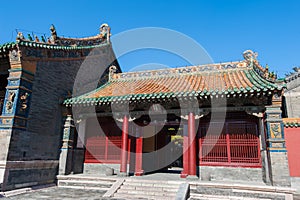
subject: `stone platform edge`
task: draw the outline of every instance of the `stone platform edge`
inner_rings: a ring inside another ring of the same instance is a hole
[[[53,187],[56,187],[56,184],[55,183],[51,183],[51,184],[40,185],[36,186],[28,187],[25,188],[12,190],[4,192],[0,192],[0,198],[5,197],[10,197],[15,196],[21,194],[27,193],[35,191],[42,189]]]

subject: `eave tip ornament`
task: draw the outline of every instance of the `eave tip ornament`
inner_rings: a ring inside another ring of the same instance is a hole
[[[252,66],[257,66],[254,68],[259,69],[261,76],[265,78],[270,81],[275,82],[277,80],[277,76],[276,73],[272,72],[269,71],[269,68],[268,63],[265,68],[262,67],[257,60],[258,53],[251,50],[247,50],[243,52],[243,56],[246,61]]]
[[[103,38],[106,38],[108,42],[110,39],[111,34],[110,32],[110,28],[108,24],[107,23],[103,23],[99,28],[100,32],[100,36]]]
[[[113,78],[114,74],[118,73],[117,72],[117,67],[113,65],[109,67],[109,81]]]
[[[243,56],[246,61],[250,61],[251,62],[255,60],[257,60],[258,53],[256,52],[251,51],[253,50],[247,50],[243,52]]]
[[[17,35],[16,40],[18,41],[25,40],[25,38],[22,32],[18,32]]]
[[[52,24],[50,27],[51,34],[50,41],[52,44],[55,44],[58,37],[57,34],[55,26]]]

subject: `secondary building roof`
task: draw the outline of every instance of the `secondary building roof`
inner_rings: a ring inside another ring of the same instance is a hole
[[[43,36],[39,38],[30,34],[26,38],[21,31],[18,34],[15,42],[11,42],[2,44],[0,44],[0,55],[9,53],[9,51],[18,46],[32,47],[37,48],[42,48],[58,50],[75,50],[88,49],[100,47],[109,44],[110,32],[110,28],[106,23],[101,26],[100,34],[91,37],[79,38],[69,38],[61,37],[57,35],[55,27],[52,25],[50,29],[51,31],[51,35],[48,39]]]
[[[283,118],[283,122],[285,127],[300,127],[300,118]]]
[[[193,96],[198,97],[228,95],[248,95],[252,93],[261,93],[259,92],[271,93],[275,90],[281,90],[283,85],[276,82],[276,77],[260,66],[256,60],[249,59],[239,62],[235,62],[186,67],[144,71],[137,72],[117,73],[110,73],[110,81],[93,91],[83,95],[65,100],[64,104],[68,105],[85,104],[99,104],[122,101],[137,101],[145,99],[164,99],[172,97],[176,97]]]

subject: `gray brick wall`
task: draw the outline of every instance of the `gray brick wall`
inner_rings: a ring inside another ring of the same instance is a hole
[[[33,83],[27,127],[27,131],[14,131],[10,147],[8,160],[33,160],[37,159],[54,160],[58,159],[61,144],[62,130],[64,121],[62,114],[63,105],[62,104],[63,100],[67,98],[69,92],[73,93],[73,86],[78,70],[86,69],[86,73],[81,73],[82,75],[76,87],[80,88],[80,92],[76,91],[77,93],[84,93],[93,89],[95,89],[95,84],[91,83],[99,81],[99,75],[93,71],[102,69],[106,69],[113,57],[110,46],[108,46],[102,51],[98,51],[99,55],[95,55],[91,58],[83,60],[84,59],[75,59],[71,60],[65,59],[56,59],[56,61],[52,61],[51,59],[45,59],[37,62],[36,71]]]
[[[11,141],[6,143],[9,147],[8,161],[21,161],[28,164],[32,161],[38,161],[42,162],[53,161],[58,163],[61,145],[62,145],[63,113],[63,107],[62,102],[67,97],[68,92],[72,92],[75,78],[80,67],[84,67],[89,73],[82,73],[81,79],[76,86],[82,89],[77,94],[86,92],[95,88],[95,84],[90,83],[94,81],[99,81],[99,75],[94,71],[101,69],[106,69],[110,63],[114,60],[114,54],[110,46],[101,47],[98,55],[94,55],[86,61],[81,58],[72,59],[66,58],[55,59],[53,58],[41,58],[36,65],[36,72],[34,78],[31,97],[26,131],[22,131],[17,129],[13,129]],[[54,165],[41,165],[37,167],[34,165],[29,165],[25,168],[22,166],[17,167],[13,166],[6,168],[6,176],[3,185],[5,186],[4,190],[38,184],[53,182],[58,172],[58,164]],[[5,137],[4,133],[1,137]],[[25,56],[24,60],[28,59]]]
[[[290,118],[300,118],[300,82],[299,83],[298,87],[295,88],[291,90],[285,91],[284,95],[285,97],[286,106],[287,110],[287,116]],[[299,80],[300,81],[300,77]]]
[[[287,117],[292,118],[299,118],[300,116],[300,68],[298,68],[298,71],[296,68],[295,72],[290,75],[286,77],[286,82],[287,80],[286,87],[287,87],[284,93],[286,104],[287,113]]]

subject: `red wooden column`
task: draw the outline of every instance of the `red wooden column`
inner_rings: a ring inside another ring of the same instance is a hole
[[[182,178],[186,178],[188,176],[189,170],[189,147],[188,132],[187,127],[188,126],[184,125],[183,134],[183,171],[181,173],[180,177]]]
[[[127,153],[128,147],[128,127],[129,125],[128,120],[128,116],[126,115],[125,114],[123,118],[122,133],[122,143],[121,154],[121,158],[120,173],[124,175],[124,174],[127,175],[127,159],[128,151]]]
[[[196,139],[195,122],[195,116],[193,112],[190,112],[188,116],[188,129],[189,147],[189,175],[192,176],[196,176],[196,156]]]
[[[135,171],[135,176],[142,176],[144,172],[142,169],[142,164],[143,144],[142,129],[137,127],[136,130],[136,154]]]

